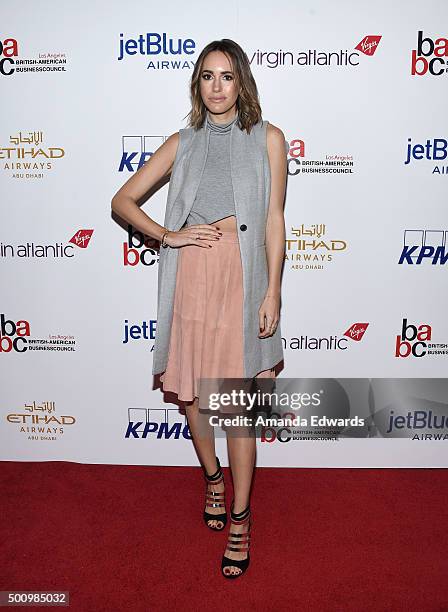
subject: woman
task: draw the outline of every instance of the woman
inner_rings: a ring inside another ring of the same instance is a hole
[[[157,330],[153,356],[153,374],[159,374],[165,390],[175,392],[186,405],[187,419],[207,483],[204,521],[209,528],[221,532],[227,523],[223,474],[215,449],[215,436],[201,437],[199,423],[199,382],[201,378],[275,378],[275,366],[284,358],[279,325],[281,269],[284,256],[285,234],[283,210],[286,182],[286,152],[288,148],[282,130],[262,119],[257,89],[246,53],[233,40],[225,39],[208,44],[199,55],[191,79],[190,127],[171,135],[143,167],[125,183],[112,199],[112,209],[143,232],[161,241],[158,286]],[[221,563],[221,571],[226,578],[237,578],[248,568],[251,515],[249,503],[256,449],[254,436],[226,436],[234,489],[227,545]],[[137,201],[161,179],[170,174],[170,180],[164,226],[159,225],[138,207]]]

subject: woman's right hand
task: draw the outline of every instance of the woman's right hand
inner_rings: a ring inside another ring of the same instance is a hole
[[[169,246],[175,248],[190,245],[194,245],[205,248],[210,248],[213,244],[214,241],[218,240],[221,233],[216,226],[207,224],[194,224],[183,228],[178,231],[169,231],[165,239],[165,243]]]

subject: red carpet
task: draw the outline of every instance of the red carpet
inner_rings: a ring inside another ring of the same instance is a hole
[[[209,612],[259,610],[339,611],[437,612],[448,611],[447,550],[448,538],[447,469],[257,469],[252,499],[253,523],[252,560],[247,574],[234,582],[220,576],[220,558],[225,547],[226,533],[211,533],[202,522],[203,496],[205,489],[200,468],[86,465],[66,462],[2,462],[1,467],[2,516],[0,590],[69,590],[72,610],[87,612],[201,610]],[[228,505],[231,500],[230,472],[225,468]]]

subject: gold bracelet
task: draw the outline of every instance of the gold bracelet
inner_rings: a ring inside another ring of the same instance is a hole
[[[166,230],[163,235],[161,239],[161,245],[164,249],[165,248],[168,246],[165,241],[166,237],[169,232],[169,230]]]

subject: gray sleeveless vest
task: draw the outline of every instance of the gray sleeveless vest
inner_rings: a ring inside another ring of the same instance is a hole
[[[244,304],[243,316],[244,378],[252,378],[259,372],[275,366],[283,357],[280,323],[272,337],[258,338],[259,328],[258,311],[267,291],[268,279],[265,238],[266,222],[270,197],[270,168],[266,142],[268,121],[262,120],[252,127],[250,134],[240,129],[237,120],[232,126],[230,137],[230,166],[235,205],[237,228],[242,263]],[[204,125],[197,130],[192,127],[179,130],[179,143],[172,170],[168,192],[164,224],[167,229],[177,231],[182,228],[192,207],[205,166],[210,133]],[[178,256],[180,248],[160,248],[158,279],[157,325],[153,353],[153,374],[160,374],[166,369],[173,311]],[[285,148],[289,148],[285,140]]]

